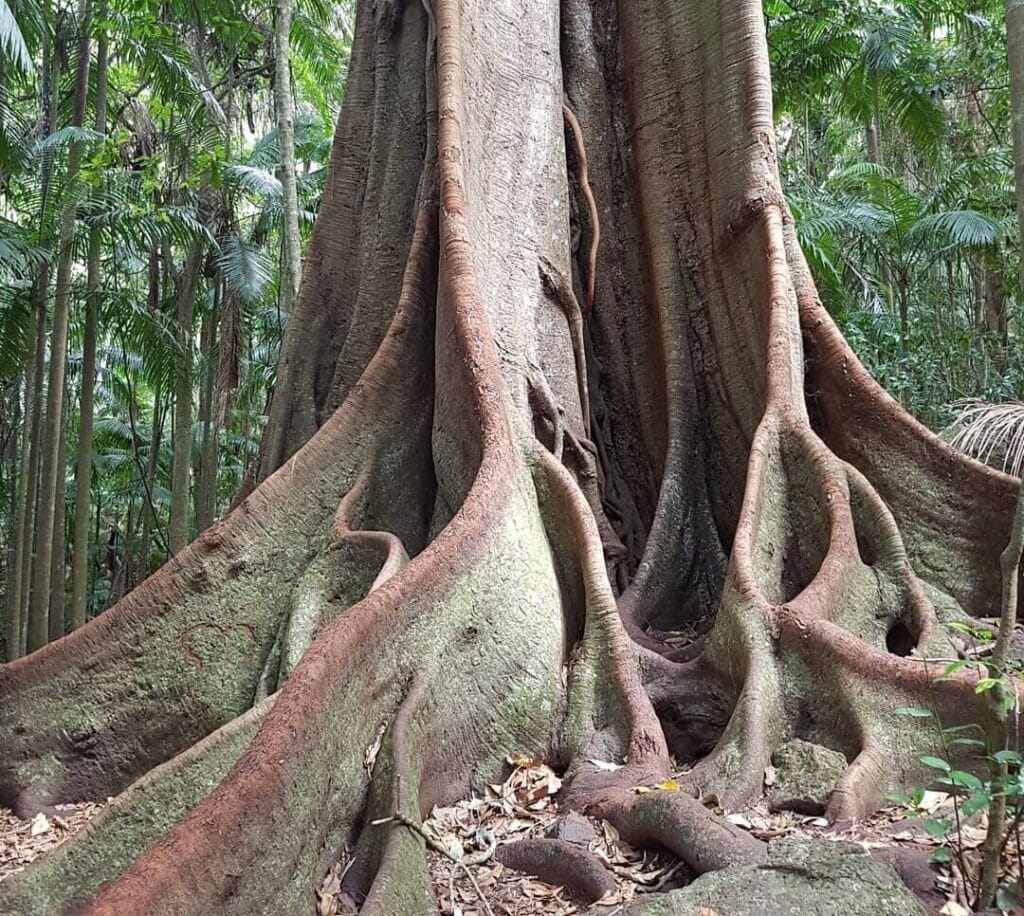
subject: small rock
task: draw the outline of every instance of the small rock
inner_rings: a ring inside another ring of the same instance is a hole
[[[587,818],[575,812],[571,812],[559,817],[545,830],[545,837],[561,840],[585,847],[598,838],[597,831]]]
[[[894,916],[924,916],[925,910],[891,867],[872,858],[854,844],[810,842],[783,838],[769,843],[769,864],[765,866],[734,866],[702,875],[685,888],[662,895],[647,895],[626,906],[622,916],[692,916],[705,908],[726,916]]]
[[[772,756],[771,760],[776,772],[776,777],[768,798],[769,809],[775,812],[785,810],[812,816],[824,813],[829,797],[847,766],[846,758],[836,751],[799,739],[795,739],[779,747]]]
[[[936,881],[936,873],[930,862],[930,852],[933,847],[926,848],[911,846],[891,846],[871,850],[871,856],[892,866],[908,888],[914,892],[930,912],[938,910],[945,900],[945,895],[939,891]]]

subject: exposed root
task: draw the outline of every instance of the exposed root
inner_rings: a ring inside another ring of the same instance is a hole
[[[703,804],[682,792],[655,790],[643,794],[623,792],[599,805],[597,811],[611,822],[628,842],[643,846],[660,845],[672,851],[698,873],[719,870],[733,864],[765,864],[767,860],[767,845],[709,811]]]
[[[587,786],[607,782],[609,775],[622,779],[668,773],[668,757],[662,730],[641,682],[637,661],[622,625],[604,568],[600,537],[584,496],[566,469],[536,443],[532,451],[538,472],[535,476],[545,513],[548,536],[558,555],[573,559],[573,567],[563,570],[564,588],[584,599],[586,610],[576,667],[569,671],[569,704],[567,728],[569,735],[594,735],[589,746],[571,748],[577,760],[590,754],[618,753],[624,755],[630,766],[615,774],[580,771],[573,786],[585,798]],[[600,737],[622,743],[614,749],[597,744]],[[602,675],[608,678],[611,694],[605,694]]]
[[[368,870],[373,873],[373,879],[362,903],[361,913],[367,916],[384,916],[399,912],[428,912],[433,906],[433,896],[425,862],[423,837],[419,822],[420,817],[418,788],[422,778],[422,763],[416,751],[417,741],[412,733],[414,716],[422,704],[427,692],[427,681],[422,671],[417,671],[397,712],[388,739],[376,765],[368,812],[371,819],[364,837],[369,842],[356,851],[355,861],[371,856],[376,861],[352,868],[348,877],[352,878]],[[350,882],[345,882],[342,889],[350,891]]]
[[[586,299],[582,314],[583,319],[589,315],[593,307],[595,296],[596,268],[597,257],[600,241],[600,221],[596,203],[588,178],[588,163],[582,131],[577,119],[567,104],[563,104],[563,115],[572,132],[576,149],[579,169],[578,177],[581,191],[587,204],[591,225],[591,240],[588,257]]]
[[[546,883],[565,887],[571,896],[585,903],[592,903],[615,891],[617,885],[612,875],[594,855],[576,844],[554,838],[534,838],[500,846],[495,853],[497,860],[507,867],[535,876]]]
[[[551,450],[557,461],[561,461],[564,447],[565,431],[563,409],[557,404],[546,377],[539,366],[531,366],[529,381],[529,390],[530,400],[536,414],[541,418],[545,419],[551,428],[552,440]]]
[[[110,802],[86,828],[42,860],[0,885],[0,911],[25,916],[44,916],[54,912],[53,891],[58,888],[65,908],[84,907],[104,882],[114,879],[139,851],[162,837],[180,818],[216,786],[242,752],[273,705],[277,696],[272,696],[243,715],[202,740],[172,760],[151,770]]]
[[[568,324],[573,353],[583,425],[584,435],[589,439],[591,435],[590,412],[590,400],[583,326],[583,314],[572,288],[571,280],[545,258],[541,257],[538,263],[539,273],[545,288],[552,296],[563,312]],[[593,298],[592,279],[588,295]],[[593,273],[593,262],[591,268],[591,277]]]

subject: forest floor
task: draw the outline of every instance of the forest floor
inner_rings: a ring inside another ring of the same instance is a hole
[[[422,827],[436,849],[427,849],[428,863],[440,912],[446,916],[571,916],[586,913],[614,916],[636,897],[685,885],[695,876],[670,853],[639,850],[624,842],[608,822],[560,812],[558,802],[561,779],[545,764],[524,757],[508,757],[510,776],[502,783],[488,786],[484,797],[468,798],[446,808],[435,808]],[[770,812],[765,801],[743,811],[724,814],[732,823],[766,841],[785,836],[829,842],[856,842],[871,854],[892,864],[932,915],[969,916],[966,885],[976,881],[985,829],[984,812],[962,824],[958,836],[936,837],[932,821],[955,814],[951,795],[927,791],[916,807],[892,806],[847,830],[832,830],[823,818],[784,811]],[[571,899],[565,890],[503,866],[487,853],[502,844],[552,834],[587,847],[615,877],[616,889],[592,908]],[[27,821],[0,807],[0,882],[71,838],[104,808],[103,804],[58,805],[54,811]],[[316,916],[348,916],[353,913],[340,891],[348,860],[344,854],[317,891]],[[1007,847],[1004,863],[1006,878],[1013,881],[1021,876],[1021,851],[1013,840]],[[952,850],[948,862],[930,861],[945,856],[943,849]],[[478,863],[464,867],[454,862],[461,858]]]

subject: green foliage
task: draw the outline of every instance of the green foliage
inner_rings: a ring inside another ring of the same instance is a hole
[[[118,566],[131,563],[131,580],[165,560],[170,487],[172,393],[182,360],[175,322],[189,252],[201,252],[189,346],[193,351],[194,477],[198,486],[201,445],[208,429],[217,429],[216,509],[228,506],[255,457],[274,380],[284,318],[278,306],[282,193],[276,173],[279,157],[273,107],[272,8],[248,3],[121,0],[95,1],[89,23],[77,23],[69,10],[26,0],[0,0],[0,393],[0,434],[5,442],[26,397],[24,372],[37,340],[37,290],[52,308],[59,220],[65,211],[75,215],[68,363],[67,525],[72,526],[74,507],[73,462],[78,439],[88,251],[98,240],[100,288],[92,300],[99,317],[90,515],[90,604],[94,614],[131,582],[118,582]],[[322,194],[334,123],[342,100],[354,4],[324,0],[299,0],[292,28],[296,153],[302,226],[307,236]],[[78,28],[91,31],[93,60],[84,127],[69,126]],[[108,43],[106,123],[96,125],[96,53],[100,37]],[[13,516],[13,467],[0,467],[0,531],[6,539]],[[74,199],[63,185],[70,144],[82,149],[82,163]],[[199,410],[208,384],[217,426],[205,426]],[[147,549],[142,546],[142,519],[148,516],[154,531]],[[49,131],[43,115],[52,102],[56,127]],[[213,329],[212,340],[200,340],[205,315]],[[42,96],[59,63],[51,97]]]
[[[773,73],[781,171],[800,239],[825,304],[871,373],[918,417],[937,430],[954,420],[960,399],[1019,400],[1024,396],[1024,360],[1017,342],[1022,310],[1009,136],[1009,113],[1002,0],[905,0],[878,4],[872,0],[841,0],[828,4],[767,0],[765,8]]]

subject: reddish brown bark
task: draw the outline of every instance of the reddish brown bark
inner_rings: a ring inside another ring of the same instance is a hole
[[[834,747],[850,762],[828,808],[834,820],[861,817],[889,791],[923,779],[915,760],[937,737],[894,716],[897,706],[935,706],[948,726],[979,714],[970,677],[936,680],[943,618],[990,613],[999,584],[998,550],[1013,504],[1013,482],[956,454],[908,417],[866,374],[819,303],[795,239],[776,171],[765,41],[759,4],[691,0],[550,0],[523,16],[514,0],[435,0],[436,30],[421,4],[360,3],[349,85],[324,202],[290,326],[255,488],[238,508],[108,613],[55,645],[0,670],[0,735],[12,750],[0,764],[2,797],[26,810],[59,800],[112,794],[282,687],[251,743],[210,794],[99,889],[65,891],[39,881],[47,901],[83,903],[89,913],[295,911],[312,905],[312,888],[346,845],[355,857],[345,891],[369,913],[419,912],[430,898],[420,836],[405,823],[491,779],[509,751],[543,754],[568,775],[567,804],[603,813],[639,842],[667,845],[698,870],[764,858],[763,846],[708,812],[693,797],[714,792],[727,807],[756,797],[772,750],[795,735]],[[582,151],[595,210],[572,197],[569,165]],[[704,634],[686,652],[666,648],[663,631],[691,627]],[[583,140],[566,153],[564,104],[574,111]],[[39,889],[29,873],[6,893],[17,903]],[[655,788],[674,768],[689,763],[678,792]],[[593,306],[584,328],[576,291],[594,283]],[[571,240],[577,237],[602,235],[597,257]]]

